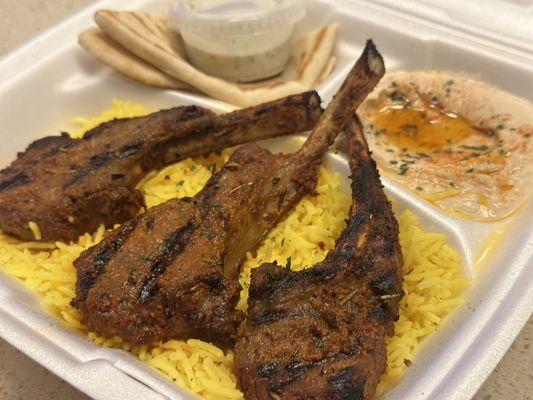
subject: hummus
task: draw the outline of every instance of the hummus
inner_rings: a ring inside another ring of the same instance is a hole
[[[486,221],[504,218],[513,212],[527,197],[533,170],[533,107],[526,102],[478,81],[459,75],[443,73],[418,71],[414,72],[397,72],[386,75],[374,92],[360,107],[359,112],[371,150],[382,173],[404,185],[422,197],[448,212],[475,220]]]

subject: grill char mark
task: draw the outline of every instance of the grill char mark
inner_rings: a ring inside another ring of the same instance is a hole
[[[36,152],[39,151],[44,151],[43,156],[46,157],[52,156],[58,153],[59,151],[75,146],[79,141],[71,138],[67,133],[61,131],[61,135],[57,136],[50,136],[39,139],[33,142],[27,147],[26,151]]]
[[[136,142],[129,144],[125,145],[116,153],[116,157],[120,159],[126,158],[130,156],[135,155],[141,148],[144,142],[140,141],[136,141]]]
[[[278,320],[284,319],[301,317],[304,314],[301,312],[283,312],[277,311],[275,312],[269,312],[253,317],[253,323],[257,326],[265,324],[269,324]]]
[[[351,353],[338,353],[333,356],[311,361],[307,361],[301,360],[283,364],[278,361],[263,365],[257,367],[258,375],[268,380],[268,389],[273,392],[277,393],[281,392],[284,387],[292,383],[302,377],[308,371],[315,368],[320,368],[329,364],[347,359],[355,354],[356,350]],[[334,379],[337,377],[338,388],[340,386],[341,380],[345,378],[346,372],[342,371],[339,374],[329,379]]]
[[[140,302],[147,302],[151,300],[157,291],[156,287],[157,281],[161,275],[163,275],[168,267],[173,261],[184,249],[189,240],[194,229],[194,224],[190,220],[185,226],[180,228],[175,231],[167,238],[162,246],[162,250],[153,262],[151,266],[150,272],[142,284],[138,295]]]
[[[11,178],[3,181],[0,181],[0,191],[7,191],[14,188],[18,186],[22,186],[27,184],[31,181],[30,180],[29,176],[25,173],[24,172],[20,172]]]
[[[356,370],[352,367],[347,367],[337,374],[328,379],[328,384],[335,400],[364,400],[365,398],[364,392],[365,382],[363,379],[358,379]]]
[[[75,184],[91,172],[96,170],[103,166],[112,159],[112,153],[107,152],[95,155],[90,158],[86,165],[79,167],[73,177],[63,185],[64,190],[65,189]]]
[[[91,271],[83,275],[77,282],[77,297],[75,302],[80,302],[86,299],[89,291],[94,285],[98,279],[105,271],[107,265],[111,259],[121,248],[126,242],[128,238],[137,225],[140,218],[135,218],[127,223],[123,224],[118,230],[112,240],[102,246],[94,256],[91,263]]]
[[[92,156],[87,164],[79,168],[76,173],[63,187],[66,188],[76,183],[84,177],[97,170],[116,158],[123,159],[133,156],[139,152],[143,143],[141,140],[125,145],[116,152],[106,152]]]

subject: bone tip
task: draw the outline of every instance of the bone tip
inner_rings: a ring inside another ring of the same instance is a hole
[[[316,90],[312,90],[305,93],[305,97],[308,105],[308,109],[320,108],[321,112],[323,110],[321,106],[321,99],[317,91]]]
[[[374,74],[382,76],[385,72],[384,60],[371,39],[366,42],[364,53],[366,56],[368,64],[370,69]]]

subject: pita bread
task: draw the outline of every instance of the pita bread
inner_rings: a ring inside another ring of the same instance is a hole
[[[330,57],[327,63],[315,82],[314,85],[316,87],[322,84],[331,74],[335,66],[336,58],[337,57]]]
[[[337,24],[332,24],[307,34],[294,40],[293,45],[290,62],[287,68],[281,75],[281,80],[293,80],[300,83],[309,89],[314,85],[321,73],[328,64],[332,50],[337,29]]]
[[[279,77],[252,84],[236,84],[208,75],[197,69],[187,61],[183,44],[180,36],[167,29],[166,17],[137,12],[122,12],[106,10],[98,10],[95,15],[95,20],[98,25],[107,35],[136,56],[179,81],[186,82],[198,90],[214,98],[240,106],[249,106],[272,100],[311,89],[316,80],[327,64],[333,48],[337,25],[330,25],[310,34],[295,42],[292,59],[287,69]]]
[[[97,28],[89,28],[81,33],[78,39],[81,46],[100,61],[114,69],[123,75],[138,82],[148,85],[163,88],[193,90],[191,86],[171,77],[127,51]]]

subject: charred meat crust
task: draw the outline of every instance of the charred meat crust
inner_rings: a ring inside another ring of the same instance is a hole
[[[266,264],[252,271],[250,290],[248,318],[241,330],[241,335],[235,347],[235,368],[246,399],[371,399],[386,364],[386,335],[393,332],[393,323],[398,317],[398,305],[401,298],[401,252],[398,240],[398,228],[388,201],[383,193],[375,165],[371,159],[358,122],[354,120],[345,129],[348,135],[353,201],[347,226],[324,261],[311,268],[296,272],[291,271],[274,264]]]
[[[66,134],[39,139],[30,145],[11,165],[0,172],[0,229],[26,240],[35,240],[28,225],[31,220],[38,224],[44,241],[74,240],[83,233],[93,231],[101,224],[108,226],[123,222],[135,216],[143,205],[142,196],[134,187],[148,171],[190,156],[204,154],[242,143],[304,131],[312,128],[321,115],[320,100],[316,92],[307,92],[253,107],[218,116],[203,108],[196,106],[179,107],[154,113],[144,117],[113,120],[102,124],[86,133],[81,140],[72,139]]]
[[[224,281],[220,260],[219,247],[204,235],[210,228],[200,225],[200,215],[193,200],[188,198],[172,200],[154,208],[126,223],[106,237],[101,243],[85,251],[74,263],[77,270],[76,298],[71,303],[81,311],[84,322],[89,328],[107,335],[119,335],[134,343],[148,343],[173,337],[197,337],[224,345],[235,338],[236,327],[242,320],[242,314],[226,305],[237,303],[240,287],[232,282]],[[191,258],[192,251],[200,258],[188,266],[186,260]]]
[[[295,272],[274,264],[265,264],[253,270],[249,292],[248,318],[240,329],[240,336],[235,347],[235,370],[246,399],[372,399],[377,384],[386,364],[386,335],[393,333],[393,323],[398,317],[399,301],[401,297],[402,266],[397,223],[383,191],[375,164],[372,160],[357,117],[348,112],[342,125],[347,137],[352,186],[352,203],[346,228],[324,260],[311,268]],[[336,107],[345,108],[351,94],[344,85],[330,114],[327,109],[322,119],[341,114]],[[326,130],[340,123],[336,116],[324,125]],[[376,49],[368,44],[364,54],[371,54]]]
[[[92,257],[90,265],[86,268],[85,273],[82,278],[77,280],[77,302],[83,301],[87,296],[89,290],[100,276],[104,273],[108,263],[111,259],[120,249],[124,244],[139,220],[138,217],[124,224],[110,237],[108,237],[104,244],[99,247],[92,247],[89,251]]]
[[[106,335],[118,335],[133,343],[145,343],[172,338],[201,338],[226,347],[235,341],[237,329],[243,318],[242,312],[235,310],[240,292],[237,276],[238,268],[246,252],[255,248],[264,235],[316,182],[315,175],[302,172],[316,165],[314,160],[301,164],[294,164],[289,156],[273,154],[253,143],[238,149],[223,168],[211,177],[202,191],[193,198],[172,200],[154,208],[122,226],[135,226],[123,245],[96,274],[94,264],[99,262],[98,254],[109,254],[108,247],[113,249],[121,228],[81,255],[75,262],[77,270],[77,295],[72,304],[81,311],[84,323],[91,329]],[[277,176],[280,183],[273,184]]]
[[[265,235],[305,194],[313,192],[316,184],[316,171],[323,155],[339,130],[334,131],[329,124],[317,124],[303,147],[308,150],[289,154],[273,154],[253,143],[237,149],[224,166],[210,178],[205,187],[193,198],[172,200],[148,210],[141,218],[146,222],[136,224],[123,245],[110,259],[103,273],[86,285],[77,287],[77,295],[73,303],[81,312],[83,322],[92,330],[108,336],[118,335],[130,342],[141,343],[170,339],[198,338],[226,346],[234,343],[243,314],[235,309],[239,298],[240,286],[237,280],[240,265],[247,252],[255,249]],[[359,61],[349,79],[358,93],[352,93],[349,86],[345,88],[340,97],[350,95],[351,102],[338,101],[329,106],[324,115],[331,115],[339,106],[349,116],[378,82],[375,75],[364,75],[364,64],[370,60]],[[112,234],[101,243],[85,252],[75,261],[78,283],[86,281],[85,275],[94,276],[94,256],[114,238]],[[269,124],[279,124],[270,118],[269,104],[255,108],[260,115],[246,114],[265,123],[264,131]],[[308,94],[302,99],[314,108],[318,106],[318,98]],[[225,125],[233,126],[232,115],[224,120]],[[231,127],[236,132],[241,128]]]

